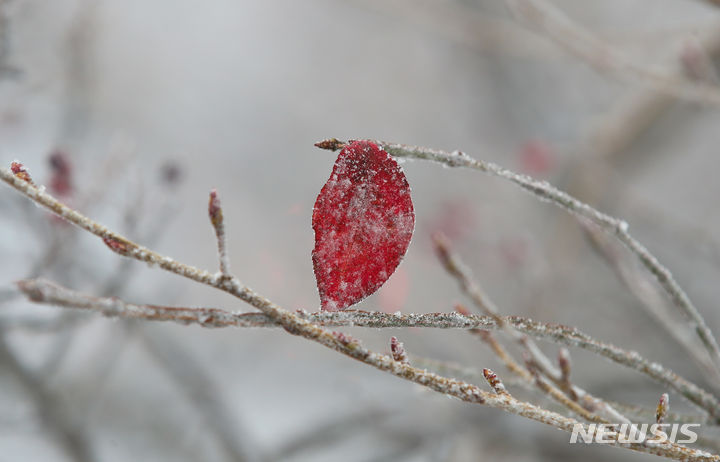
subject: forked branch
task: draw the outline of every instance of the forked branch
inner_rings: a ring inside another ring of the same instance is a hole
[[[170,321],[185,325],[192,324],[213,328],[228,327],[282,327],[264,313],[236,313],[216,308],[198,308],[132,304],[117,298],[96,297],[74,291],[42,279],[18,281],[18,286],[27,297],[34,302],[72,308],[90,309],[107,316],[154,321]],[[540,322],[517,316],[502,317],[505,324],[522,333],[546,341],[587,350],[642,373],[662,384],[667,385],[712,416],[717,421],[720,414],[720,404],[713,395],[661,365],[649,361],[633,351],[628,351],[611,344],[601,342],[574,328],[562,325]],[[462,329],[485,331],[503,329],[493,317],[459,313],[395,314],[373,311],[349,310],[338,312],[317,312],[311,313],[300,311],[292,314],[305,321],[326,327],[415,328]]]
[[[281,326],[289,333],[306,338],[380,370],[466,402],[491,406],[547,424],[570,433],[580,423],[574,419],[546,410],[529,403],[518,400],[509,394],[487,392],[472,384],[432,373],[395,360],[390,356],[373,352],[345,334],[330,331],[280,307],[243,284],[235,277],[212,273],[182,263],[137,244],[105,227],[63,204],[34,185],[17,177],[9,169],[0,169],[0,179],[28,197],[36,203],[45,207],[74,224],[101,238],[110,249],[125,256],[153,265],[186,278],[226,292],[246,302],[259,310],[272,321]],[[646,440],[636,443],[622,443],[615,440],[612,445],[646,453],[654,454],[677,460],[707,460],[720,461],[719,456],[668,442],[656,443]]]
[[[450,152],[422,147],[377,141],[389,154],[399,157],[433,161],[451,167],[459,167],[477,170],[510,181],[540,199],[554,204],[566,210],[574,216],[590,220],[606,232],[614,236],[630,250],[647,270],[653,275],[675,305],[686,317],[713,359],[714,366],[720,370],[720,348],[713,334],[702,316],[689,297],[676,281],[670,270],[660,263],[656,257],[629,233],[629,225],[624,221],[605,214],[547,183],[511,171],[493,163],[475,159],[460,151]],[[345,142],[332,138],[316,143],[319,148],[334,150],[342,148]]]

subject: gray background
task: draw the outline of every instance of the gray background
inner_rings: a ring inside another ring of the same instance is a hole
[[[635,235],[672,269],[713,328],[718,327],[718,154],[718,106],[663,97],[649,83],[620,70],[601,71],[513,16],[501,1],[141,1],[1,0],[2,55],[0,81],[0,162],[21,159],[39,183],[48,180],[47,155],[63,149],[74,162],[75,204],[92,217],[188,264],[215,269],[215,242],[206,215],[208,190],[217,187],[223,200],[233,271],[247,284],[286,308],[316,310],[319,304],[310,258],[312,205],[333,164],[334,154],[314,149],[313,142],[329,137],[382,139],[464,152],[522,172],[529,144],[545,146],[553,160],[549,168],[530,172],[629,222]],[[134,262],[124,271],[119,258],[91,236],[65,229],[6,187],[0,191],[0,319],[6,352],[0,358],[0,460],[69,460],[67,445],[85,447],[92,460],[354,460],[451,461],[482,460],[648,460],[652,457],[602,447],[570,446],[567,434],[502,412],[449,400],[278,330],[214,330],[165,324],[131,323],[29,304],[13,294],[12,282],[34,273],[97,295],[120,273],[130,279],[108,293],[134,302],[249,310],[235,299]],[[503,312],[574,325],[600,339],[634,349],[708,387],[702,375],[586,242],[574,219],[504,182],[479,174],[416,161],[402,164],[413,190],[418,226],[403,265],[380,292],[361,303],[360,308],[410,312],[448,311],[464,298],[433,256],[430,233],[443,230]],[[710,4],[686,0],[564,1],[552,3],[637,66],[675,73],[688,46],[713,59],[702,37],[720,27],[720,13]],[[398,335],[411,353],[508,374],[478,340],[462,332],[347,330],[375,350],[386,351],[389,335]],[[602,397],[652,407],[664,389],[643,376],[587,354],[573,351],[575,383]],[[160,178],[168,164],[181,170],[180,181],[168,186]],[[603,128],[616,124],[627,139],[617,144]],[[673,410],[689,410],[672,392]],[[59,249],[60,257],[47,264],[48,249]],[[633,111],[645,98],[651,102],[636,115]],[[529,395],[533,401],[552,407],[544,398]],[[713,70],[701,77],[715,85]],[[34,377],[32,387],[17,377]]]

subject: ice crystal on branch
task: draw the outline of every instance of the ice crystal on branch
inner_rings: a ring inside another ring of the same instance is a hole
[[[390,344],[392,356],[394,360],[403,363],[408,363],[408,356],[405,350],[403,343],[399,341],[396,337],[392,336],[390,340]]]

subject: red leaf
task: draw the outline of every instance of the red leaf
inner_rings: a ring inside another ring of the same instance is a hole
[[[396,269],[408,248],[414,228],[415,217],[408,183],[402,170],[396,161],[374,143],[367,141],[355,141],[344,147],[337,158],[331,175],[318,196],[313,210],[312,225],[315,232],[315,246],[312,253],[313,265],[323,310],[334,311],[345,309],[372,294],[383,285]]]

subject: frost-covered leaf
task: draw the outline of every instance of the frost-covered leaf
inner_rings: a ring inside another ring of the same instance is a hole
[[[415,220],[409,185],[402,170],[395,160],[375,144],[369,141],[355,141],[344,147],[337,158],[331,176],[320,192],[313,210],[312,225],[315,232],[315,245],[312,255],[314,269],[323,310],[334,311],[345,309],[372,294],[383,285],[396,269],[408,248],[413,233]]]

